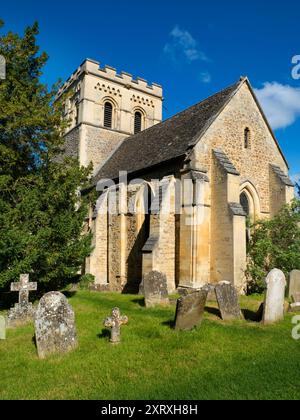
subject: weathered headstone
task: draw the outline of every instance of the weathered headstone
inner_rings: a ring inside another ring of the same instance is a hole
[[[285,276],[283,272],[277,269],[273,269],[269,274],[266,279],[267,288],[264,305],[263,322],[265,324],[269,324],[274,323],[280,321],[284,319],[284,312],[286,280]]]
[[[8,312],[7,321],[7,327],[16,327],[27,323],[28,322],[33,320],[35,312],[32,303],[29,302],[29,291],[37,291],[37,283],[29,283],[29,274],[24,274],[20,276],[20,282],[12,283],[11,286],[11,291],[15,292],[19,292],[19,300],[17,304]]]
[[[111,317],[107,318],[104,322],[104,326],[107,328],[111,328],[111,337],[110,342],[113,344],[119,344],[121,341],[121,326],[124,325],[128,324],[128,317],[126,316],[121,316],[121,313],[119,308],[114,308],[112,311]]]
[[[175,330],[190,330],[200,325],[202,321],[204,313],[206,301],[208,295],[208,291],[204,290],[200,290],[182,297],[177,301],[177,307],[175,321]]]
[[[201,290],[206,290],[208,293],[207,300],[211,302],[216,302],[216,298],[215,285],[213,284],[207,284],[201,288],[203,289]]]
[[[152,271],[144,276],[143,283],[145,302],[146,307],[153,307],[157,305],[169,305],[169,301],[167,285],[167,280],[166,275],[157,271]]]
[[[224,321],[228,321],[241,318],[241,310],[240,308],[238,294],[234,286],[229,282],[224,281],[219,283],[215,286],[215,291],[218,304],[221,314],[221,316]]]
[[[35,318],[35,335],[38,354],[39,358],[43,359],[52,354],[62,354],[71,351],[77,347],[77,339],[75,323],[75,315],[73,309],[69,304],[66,297],[62,294],[58,292],[50,292],[43,296],[39,303]]]
[[[1,316],[0,317],[0,340],[5,340],[6,338],[6,321],[5,317]]]
[[[297,293],[300,293],[300,270],[294,270],[289,274],[288,287],[288,297],[290,298]]]

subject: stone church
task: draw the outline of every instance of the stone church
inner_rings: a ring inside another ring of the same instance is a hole
[[[101,68],[98,62],[87,59],[63,86],[59,94],[69,93],[64,116],[71,122],[65,136],[65,153],[77,158],[85,166],[92,162],[94,170],[91,185],[97,189],[99,198],[89,213],[86,229],[93,231],[94,250],[85,264],[85,272],[95,275],[96,289],[104,290],[137,292],[144,274],[152,270],[163,272],[167,276],[169,292],[173,293],[179,287],[196,289],[206,284],[225,280],[232,282],[242,294],[245,287],[246,247],[251,233],[247,228],[247,219],[253,221],[274,216],[284,204],[290,202],[294,196],[294,187],[288,175],[288,164],[247,78],[243,77],[234,84],[167,120],[162,121],[163,92],[161,85],[151,84],[140,78],[134,79],[130,74],[123,72],[119,75],[113,67]],[[120,179],[120,171],[126,179]],[[116,210],[112,211],[111,201]]]

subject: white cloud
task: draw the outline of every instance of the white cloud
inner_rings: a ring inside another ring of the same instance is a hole
[[[272,127],[274,129],[286,128],[294,123],[300,115],[300,88],[296,88],[288,85],[283,85],[277,82],[266,82],[262,89],[255,89],[255,92],[261,104]]]
[[[212,78],[210,73],[208,72],[202,72],[200,75],[200,79],[203,83],[207,83],[207,84],[211,82]]]
[[[202,51],[200,49],[197,42],[191,34],[191,33],[186,30],[182,30],[178,25],[170,32],[170,37],[172,38],[171,42],[167,43],[164,48],[164,52],[169,55],[175,60],[178,53],[183,54],[190,63],[199,60],[208,62],[209,60],[205,53]]]

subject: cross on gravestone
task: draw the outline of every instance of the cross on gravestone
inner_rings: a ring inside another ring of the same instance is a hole
[[[113,344],[119,344],[121,340],[121,326],[124,325],[128,324],[128,317],[126,316],[121,316],[121,313],[119,308],[114,308],[112,311],[111,317],[107,318],[104,322],[104,326],[107,328],[112,328],[111,337],[110,342]]]
[[[30,283],[29,280],[29,275],[27,274],[22,274],[20,277],[20,282],[16,282],[11,284],[11,291],[14,292],[19,292],[19,305],[23,306],[27,306],[29,302],[29,291],[36,291],[37,289],[37,283]]]

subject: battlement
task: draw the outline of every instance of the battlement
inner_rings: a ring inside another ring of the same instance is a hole
[[[97,76],[112,82],[114,82],[122,85],[128,89],[140,90],[140,91],[157,97],[162,99],[163,91],[162,86],[158,84],[154,83],[150,84],[146,80],[139,77],[135,80],[132,75],[126,72],[122,72],[118,74],[116,69],[107,65],[101,69],[100,63],[96,61],[90,59],[86,59],[79,67],[69,78],[64,84],[59,91],[57,96],[60,96],[72,86],[72,84],[79,80],[82,75],[87,74]]]

